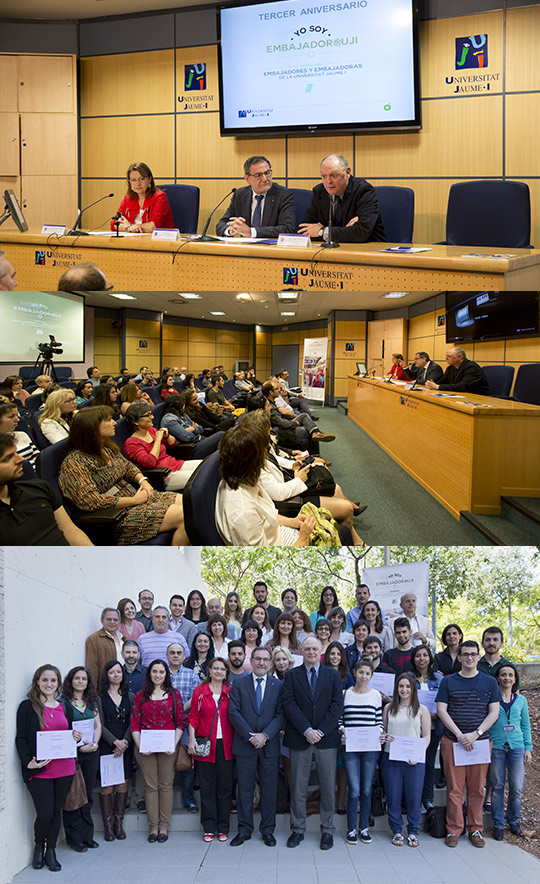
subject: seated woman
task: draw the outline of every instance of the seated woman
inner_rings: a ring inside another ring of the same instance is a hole
[[[161,398],[166,401],[169,396],[179,395],[177,390],[174,385],[176,380],[174,374],[170,373],[162,376],[159,391]]]
[[[259,479],[266,460],[267,434],[256,427],[245,427],[240,424],[230,429],[223,437],[219,450],[220,469],[223,477],[217,491],[215,509],[216,524],[225,544],[244,546],[308,546],[311,533],[315,526],[315,520],[310,516],[300,516],[293,519],[279,515],[270,497],[259,484]]]
[[[404,372],[401,365],[404,361],[404,356],[400,353],[393,353],[392,356],[392,367],[386,376],[392,378],[405,381],[410,380]]]
[[[38,457],[39,451],[27,433],[23,431],[16,431],[15,429],[19,422],[19,416],[16,403],[7,402],[0,402],[0,433],[13,433],[18,454],[33,465]]]
[[[129,407],[132,403],[142,399],[152,408],[154,404],[146,392],[143,392],[139,385],[130,383],[127,383],[122,389],[120,395],[121,404],[120,409],[121,414],[124,415]]]
[[[206,433],[215,433],[219,431],[225,431],[231,427],[236,423],[236,418],[232,416],[219,415],[213,412],[204,402],[200,401],[196,390],[188,389],[182,392],[181,396],[184,413],[188,415],[193,422],[201,426]]]
[[[212,452],[216,451],[223,435],[223,431],[214,432],[210,437],[205,438],[203,427],[193,421],[191,417],[184,412],[182,395],[176,394],[167,397],[165,402],[161,419],[161,427],[166,429],[171,437],[182,443],[195,443],[194,456],[203,459]]]
[[[96,387],[94,388],[93,403],[95,405],[107,405],[113,409],[113,416],[120,417],[120,412],[117,405],[118,393],[116,385],[117,384],[105,382],[107,383],[101,383]]]
[[[116,529],[116,540],[120,545],[138,543],[151,538],[162,531],[173,531],[172,545],[190,545],[184,529],[183,512],[181,496],[170,492],[161,493],[154,490],[139,468],[124,458],[112,440],[115,430],[111,409],[106,406],[89,406],[74,416],[70,432],[67,454],[60,469],[59,482],[62,491],[80,510],[95,511],[112,507],[127,511]]]
[[[71,421],[77,407],[77,402],[75,394],[72,390],[61,388],[48,396],[38,421],[41,431],[47,440],[52,444],[68,437]]]
[[[89,379],[85,379],[78,382],[76,387],[75,394],[78,406],[92,398],[94,388],[92,383]]]
[[[24,381],[22,377],[18,376],[12,376],[10,375],[5,378],[1,385],[3,388],[10,389],[13,393],[14,397],[20,401],[23,405],[30,394],[28,391],[23,389]]]
[[[183,392],[190,389],[196,391],[195,380],[195,375],[192,373],[187,373],[184,379],[183,386]]]
[[[127,174],[127,193],[120,205],[119,210],[121,214],[119,230],[134,233],[150,233],[157,228],[174,228],[175,224],[167,197],[164,191],[157,188],[150,168],[143,162],[135,162],[128,167]],[[115,230],[115,224],[111,220],[111,230]]]
[[[352,517],[359,512],[357,506],[345,497],[339,485],[335,485],[334,496],[326,496],[318,494],[308,487],[310,464],[303,466],[299,460],[292,464],[293,478],[287,478],[272,452],[270,435],[271,431],[270,417],[266,410],[258,409],[247,414],[242,421],[242,427],[255,426],[267,434],[269,450],[259,480],[259,484],[275,503],[278,511],[284,515],[295,515],[305,502],[311,502],[317,507],[322,507],[328,510],[337,521],[346,525],[350,531],[354,545],[362,545],[363,542],[355,530]],[[293,496],[302,498],[293,505],[287,503]]]
[[[128,408],[125,417],[128,428],[133,432],[124,444],[124,452],[126,457],[142,469],[160,467],[170,468],[171,472],[164,477],[164,484],[167,491],[178,491],[184,488],[192,474],[200,464],[202,460],[192,460],[186,461],[178,459],[166,453],[167,448],[171,449],[177,446],[176,440],[169,435],[166,427],[156,430],[153,426],[153,414],[148,404],[143,401],[135,402]]]

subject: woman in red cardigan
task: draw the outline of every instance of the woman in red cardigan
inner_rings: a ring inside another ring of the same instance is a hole
[[[230,685],[230,672],[228,662],[220,658],[214,658],[208,665],[208,673],[204,682],[194,690],[188,719],[189,733],[188,752],[194,756],[200,785],[201,819],[204,833],[203,840],[210,843],[217,828],[219,841],[226,841],[228,837],[233,785],[234,758],[232,753],[233,729],[228,716]],[[210,738],[210,752],[206,757],[198,754],[196,737]]]
[[[150,168],[142,162],[137,162],[130,165],[127,171],[127,193],[120,205],[119,210],[121,214],[119,230],[134,233],[150,233],[156,228],[175,228],[171,209],[165,192],[157,188]],[[115,223],[111,221],[111,229],[115,230]]]
[[[392,367],[386,376],[392,378],[405,381],[409,380],[405,374],[402,367],[402,363],[404,363],[404,359],[402,353],[393,353],[392,356]]]

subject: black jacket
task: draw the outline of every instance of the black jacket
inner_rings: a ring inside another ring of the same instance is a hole
[[[27,767],[28,763],[36,756],[37,749],[36,745],[37,741],[36,736],[37,732],[41,730],[39,719],[29,699],[25,699],[19,705],[17,713],[16,748],[21,761],[22,775],[25,782],[29,781],[36,771]],[[60,701],[62,704],[70,729],[73,722],[73,708],[70,703]]]
[[[407,378],[414,380],[419,385],[424,385],[427,380],[431,380],[436,383],[440,382],[443,376],[443,370],[438,364],[430,360],[425,366],[421,367],[414,365],[410,368],[403,368],[403,371]]]
[[[295,750],[305,750],[310,746],[303,734],[309,727],[323,732],[324,736],[316,745],[320,748],[337,748],[340,744],[340,734],[338,728],[338,723],[343,710],[343,695],[341,681],[337,671],[321,664],[319,667],[315,699],[312,696],[305,664],[289,670],[285,675],[283,690],[283,707],[286,718],[284,745]]]
[[[292,191],[273,182],[265,197],[261,222],[261,226],[255,229],[258,237],[277,237],[281,233],[295,233],[295,213]],[[216,230],[218,235],[224,235],[231,217],[244,217],[249,228],[252,226],[251,219],[252,187],[248,186],[237,190],[233,195],[227,211],[217,223]]]
[[[439,389],[449,391],[462,391],[474,394],[489,396],[490,392],[489,385],[486,377],[480,366],[477,363],[465,358],[459,366],[449,365],[446,370],[439,385]]]
[[[343,226],[339,227],[333,226],[333,239],[337,242],[360,243],[372,241],[386,242],[387,238],[375,191],[372,185],[362,178],[350,177],[346,190],[342,196],[343,216]],[[319,223],[324,226],[328,226],[330,208],[330,197],[323,184],[319,184],[314,188],[311,202],[303,219],[303,223]],[[350,227],[345,226],[354,217],[358,217],[358,221]]]

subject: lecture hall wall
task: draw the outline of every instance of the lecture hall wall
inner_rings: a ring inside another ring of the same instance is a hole
[[[420,48],[423,129],[415,134],[297,136],[242,139],[219,137],[216,16],[214,6],[80,22],[48,25],[54,39],[39,40],[47,23],[3,23],[0,51],[33,52],[46,45],[50,51],[79,51],[79,84],[81,204],[85,205],[112,189],[119,202],[124,190],[124,175],[129,163],[139,158],[149,163],[158,182],[197,183],[201,189],[201,220],[231,187],[242,184],[242,161],[253,152],[269,155],[277,182],[308,189],[316,183],[319,161],[329,151],[343,152],[351,161],[354,172],[375,183],[411,186],[416,194],[415,242],[444,240],[447,197],[451,183],[467,178],[510,178],[526,181],[530,188],[533,212],[531,242],[540,245],[540,154],[537,149],[540,114],[540,4],[524,0],[421,0]],[[455,71],[455,37],[481,33],[488,36],[488,65],[484,71]],[[205,106],[191,111],[179,99],[195,95],[184,92],[184,65],[206,63],[207,87],[199,103]],[[99,206],[88,213],[87,224],[102,224],[108,212]],[[490,75],[490,81],[457,83],[456,76]]]

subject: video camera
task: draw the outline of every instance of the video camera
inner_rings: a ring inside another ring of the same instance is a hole
[[[56,341],[54,335],[49,335],[50,343],[38,343],[38,349],[41,357],[46,361],[52,360],[54,355],[58,355],[63,354],[62,343]]]

